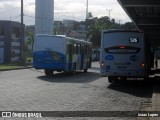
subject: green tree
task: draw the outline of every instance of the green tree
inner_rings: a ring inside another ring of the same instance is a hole
[[[24,57],[32,56],[31,55],[30,50],[29,51],[28,46],[25,42],[24,47]]]
[[[28,35],[29,36],[26,43],[27,45],[31,45],[31,48],[33,52],[33,47],[35,39],[34,35],[32,34],[34,33],[29,32]]]
[[[136,25],[132,22],[126,22],[123,26],[122,24],[122,28],[125,29],[137,29]]]
[[[89,19],[86,21],[88,26],[87,29],[87,37],[92,43],[93,48],[97,49],[98,48],[100,47],[101,35],[102,30],[111,29],[119,29],[121,28],[121,24],[120,26],[119,24],[115,22],[115,19],[112,19],[111,22],[108,16],[103,16],[100,18],[95,17],[93,18],[92,16],[92,19]]]
[[[93,16],[91,12],[88,13],[88,18],[93,18]]]
[[[108,16],[104,16],[100,18],[99,17],[98,22],[103,24],[104,23],[109,24],[107,25],[111,24],[111,23]]]
[[[102,30],[104,30],[108,28],[107,24],[105,23],[96,23],[96,24],[89,26],[87,32],[87,36],[90,40],[92,43],[93,48],[99,49],[98,48],[100,47],[101,41],[101,34]]]

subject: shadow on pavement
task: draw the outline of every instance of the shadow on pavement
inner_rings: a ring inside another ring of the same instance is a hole
[[[77,72],[75,73],[77,74],[73,75],[66,73],[59,73],[52,75],[54,76],[48,76],[50,77],[46,76],[38,76],[37,78],[44,81],[56,83],[88,83],[96,80],[100,78],[101,78],[99,74],[100,73],[89,72],[85,73],[81,72]]]
[[[106,88],[118,91],[129,94],[139,97],[141,97],[152,98],[153,88],[155,80],[155,78],[149,78],[149,80],[148,81],[142,80],[133,80],[129,81],[129,80],[113,84],[111,84]]]
[[[160,76],[155,76],[154,87],[155,87],[154,92],[155,93],[160,93]]]
[[[100,72],[100,68],[98,67],[93,67],[89,69],[94,70],[95,70]]]

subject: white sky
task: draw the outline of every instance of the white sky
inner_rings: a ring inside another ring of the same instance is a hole
[[[73,19],[79,21],[84,21],[86,16],[86,0],[54,0],[54,20]],[[88,7],[88,11],[92,13],[93,17],[97,17],[108,16],[109,14],[109,13],[106,9],[110,10],[111,9],[110,15],[111,19],[114,18],[118,23],[118,20],[122,20],[121,23],[129,22],[131,21],[119,4],[117,1],[118,0],[88,0],[89,4]],[[20,7],[21,3],[19,2],[22,0],[0,0],[0,20],[11,20],[20,22]],[[35,13],[35,0],[24,0],[24,23],[27,25],[34,25],[35,23],[35,17],[34,19]]]

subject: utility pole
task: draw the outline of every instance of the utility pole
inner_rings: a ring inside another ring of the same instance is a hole
[[[88,20],[88,0],[87,0],[86,7],[86,42],[87,40],[87,32],[88,24],[87,26]]]
[[[86,7],[86,19],[88,19],[88,0],[87,0]]]
[[[75,14],[73,14],[73,22],[74,20]]]
[[[23,14],[24,16],[23,11],[23,0],[21,0],[21,55],[22,59],[24,56],[23,52],[24,54],[24,31],[23,18]]]
[[[107,10],[109,9],[105,9],[109,12],[109,17],[108,15],[109,18],[109,22],[110,20],[110,13],[112,10],[113,9]]]
[[[118,20],[120,26],[122,20],[118,19],[120,20]]]

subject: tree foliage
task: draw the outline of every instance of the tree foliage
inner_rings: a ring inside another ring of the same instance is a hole
[[[94,48],[98,49],[100,46],[101,37],[101,33],[103,30],[112,29],[136,29],[136,27],[133,23],[129,22],[124,24],[120,24],[115,22],[115,19],[111,19],[111,21],[108,16],[104,16],[100,18],[94,17],[92,16],[91,18],[86,20],[87,34],[87,39],[91,42],[92,42],[93,49]],[[91,12],[90,15],[92,15]]]
[[[31,45],[32,47],[32,52],[33,50],[33,46],[35,39],[34,35],[32,34],[34,33],[29,32],[28,35],[29,36],[26,43],[27,45]]]

